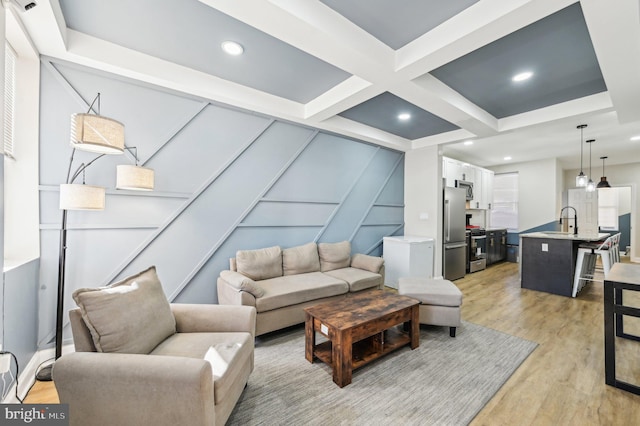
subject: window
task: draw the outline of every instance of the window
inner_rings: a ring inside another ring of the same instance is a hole
[[[490,212],[491,216],[491,227],[504,228],[510,231],[518,231],[518,172],[510,173],[497,174],[494,176],[493,189],[493,203]]]
[[[609,188],[605,189],[598,189],[598,225],[601,230],[606,231],[615,231],[619,230],[619,225],[618,221],[619,217],[619,201],[617,188]]]
[[[3,147],[3,152],[5,156],[13,158],[14,132],[14,120],[15,98],[15,76],[16,54],[12,47],[7,43],[5,43],[5,56],[4,107],[4,124]]]

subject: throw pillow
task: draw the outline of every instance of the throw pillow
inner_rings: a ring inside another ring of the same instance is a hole
[[[317,244],[313,242],[304,245],[290,248],[283,250],[283,275],[293,275],[320,271],[320,262],[318,254]]]
[[[337,243],[318,243],[318,251],[320,259],[320,268],[321,272],[329,271],[342,268],[349,267],[351,262],[350,261],[351,246],[349,240]]]
[[[238,272],[256,281],[277,277],[283,275],[282,264],[282,249],[278,246],[254,250],[241,250],[236,252],[236,264]]]
[[[156,272],[153,266],[144,271],[105,287],[77,289],[73,294],[73,298],[81,310],[83,319],[90,331],[96,349],[100,352],[109,352],[147,354],[168,337],[176,332],[175,319]]]

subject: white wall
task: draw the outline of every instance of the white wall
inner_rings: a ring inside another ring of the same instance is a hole
[[[562,204],[563,173],[556,159],[548,159],[523,163],[517,163],[491,167],[495,173],[504,173],[517,172],[519,177],[519,207],[519,232],[557,220]]]
[[[20,29],[12,13],[10,11],[7,15],[7,39],[18,55],[16,63],[16,91],[17,95],[15,99],[14,154],[15,160],[6,158],[4,163],[5,193],[5,202],[4,221],[5,225],[4,248],[7,268],[35,259],[39,257],[39,208],[38,175],[39,83],[40,64],[38,56],[27,37]]]
[[[437,145],[410,151],[405,153],[405,185],[404,189],[405,197],[404,219],[405,223],[404,235],[425,236],[436,239],[434,259],[434,276],[442,276],[442,197],[442,158],[439,154]]]

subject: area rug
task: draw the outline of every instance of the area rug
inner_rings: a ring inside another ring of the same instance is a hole
[[[536,347],[536,343],[464,321],[455,338],[449,336],[448,327],[421,326],[420,346],[414,350],[404,347],[354,371],[352,383],[342,388],[333,383],[330,366],[318,361],[309,364],[304,355],[304,327],[298,327],[264,337],[258,337],[255,353],[255,369],[244,392],[228,421],[229,425],[467,425]]]

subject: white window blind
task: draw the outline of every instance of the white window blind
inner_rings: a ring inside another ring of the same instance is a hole
[[[12,47],[7,43],[5,43],[5,70],[4,93],[4,123],[3,146],[3,153],[7,156],[13,158],[14,148],[14,117],[15,95],[15,72],[16,54]]]
[[[518,172],[498,174],[494,175],[493,190],[493,203],[490,212],[491,216],[491,227],[504,228],[510,231],[518,231]]]
[[[601,230],[606,231],[615,231],[619,230],[619,225],[618,221],[619,215],[619,201],[617,188],[609,188],[605,189],[598,189],[598,225]]]

